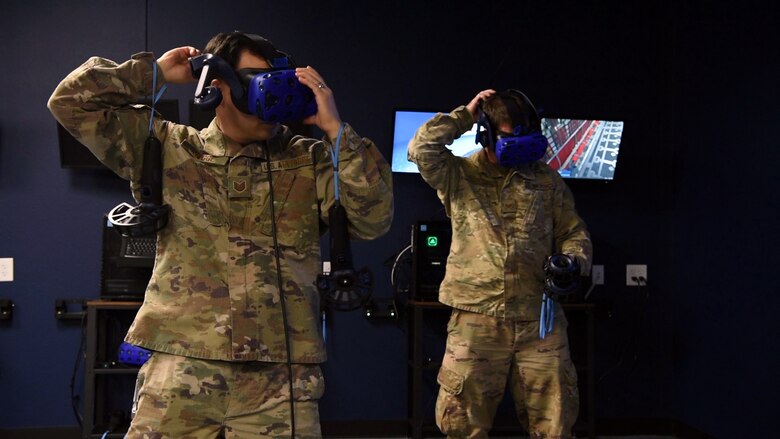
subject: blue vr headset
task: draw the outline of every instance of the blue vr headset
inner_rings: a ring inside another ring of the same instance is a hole
[[[254,34],[242,34],[253,40],[259,52],[272,67],[268,69],[241,69],[237,72],[221,57],[208,53],[191,58],[190,63],[192,73],[198,80],[194,101],[197,107],[204,110],[212,110],[220,104],[223,97],[219,88],[208,85],[212,79],[219,78],[226,82],[229,88],[233,104],[243,113],[254,115],[267,122],[283,123],[300,120],[317,113],[317,106],[313,93],[309,88],[299,82],[295,74],[294,66],[289,57],[275,48],[268,40]]]
[[[480,106],[478,110],[477,131],[475,142],[489,148],[494,148],[499,164],[505,167],[515,167],[520,165],[537,161],[544,157],[548,144],[547,138],[542,134],[538,127],[524,127],[520,124],[514,127],[511,135],[495,134],[491,122]],[[523,101],[530,110],[534,112],[538,121],[539,119],[536,109],[526,95],[517,90],[508,90],[509,94]],[[506,106],[513,120],[521,120],[519,106],[513,103]]]

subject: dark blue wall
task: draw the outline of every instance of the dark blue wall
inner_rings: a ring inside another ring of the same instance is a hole
[[[771,436],[778,419],[774,402],[779,389],[776,377],[780,366],[776,336],[780,332],[775,262],[780,241],[777,170],[780,154],[776,131],[778,115],[780,55],[771,37],[779,15],[765,4],[747,9],[724,5],[710,8],[681,7],[678,11],[678,43],[674,52],[680,66],[675,75],[676,121],[675,138],[682,155],[678,207],[673,218],[674,232],[669,238],[677,260],[673,304],[676,317],[673,342],[677,415],[691,425],[726,438]]]
[[[158,55],[177,45],[201,46],[217,31],[240,29],[264,34],[303,63],[317,67],[334,91],[342,117],[378,144],[387,158],[391,156],[393,107],[451,110],[485,88],[523,88],[546,111],[560,115],[626,120],[627,127],[615,182],[607,184],[571,183],[580,213],[590,225],[595,247],[595,262],[606,266],[606,284],[591,295],[610,311],[597,324],[598,417],[675,419],[718,437],[759,437],[768,432],[778,364],[770,313],[777,304],[776,289],[769,279],[777,243],[777,185],[772,183],[778,143],[772,122],[776,116],[778,51],[770,46],[770,25],[779,17],[763,2],[748,10],[673,4],[635,5],[631,2],[485,2],[460,9],[454,2],[369,2],[348,6],[316,2],[233,1],[230,8],[205,1],[150,1],[147,27],[145,1],[109,2],[77,1],[4,2],[0,23],[4,86],[0,111],[0,257],[15,258],[15,282],[0,284],[0,295],[17,303],[13,321],[0,324],[0,428],[75,425],[68,389],[80,339],[80,327],[54,319],[55,298],[96,298],[99,276],[100,216],[119,202],[130,200],[126,182],[104,173],[60,169],[55,124],[44,105],[57,82],[91,54],[122,61],[147,46]],[[390,323],[368,322],[357,312],[331,316],[326,396],[322,404],[322,420],[397,420],[406,416],[406,347],[404,330]],[[377,279],[376,295],[390,298],[389,270],[382,264],[408,243],[410,225],[417,219],[444,218],[435,194],[415,175],[395,175],[396,218],[390,233],[377,241],[355,244],[356,259],[369,265]],[[625,287],[625,264],[648,264],[650,285],[645,289]],[[180,99],[183,118],[193,87],[172,86],[165,97]]]

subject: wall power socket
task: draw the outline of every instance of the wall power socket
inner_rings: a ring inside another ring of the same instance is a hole
[[[626,266],[626,286],[642,286],[646,285],[648,277],[647,274],[647,265],[641,264],[630,264]]]

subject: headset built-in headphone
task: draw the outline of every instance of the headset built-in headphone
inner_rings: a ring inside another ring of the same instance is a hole
[[[548,144],[547,139],[541,132],[538,112],[528,97],[518,90],[511,89],[506,92],[509,98],[501,97],[513,122],[518,124],[513,127],[512,135],[505,135],[496,132],[488,116],[483,110],[481,103],[478,108],[478,113],[476,142],[494,150],[500,165],[507,167],[514,167],[519,165],[536,161],[543,157],[547,149]],[[532,125],[525,127],[519,121],[526,119],[522,116],[529,111],[533,112]],[[523,110],[515,99],[519,100],[527,109]]]

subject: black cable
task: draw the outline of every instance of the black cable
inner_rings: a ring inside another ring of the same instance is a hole
[[[404,258],[404,254],[408,251],[412,250],[412,244],[408,244],[401,250],[393,255],[384,262],[384,265],[391,269],[390,277],[390,281],[396,292],[397,292],[400,287],[395,284],[399,276],[398,275],[397,269],[401,264],[411,260],[411,255]]]
[[[277,275],[277,282],[279,291],[284,330],[287,359],[287,365],[289,377],[290,406],[291,414],[291,439],[295,439],[295,423],[293,374],[291,356],[291,345],[290,341],[288,319],[286,307],[286,297],[283,290],[283,283],[280,260],[280,251],[278,241],[274,203],[272,176],[269,141],[265,143],[265,152],[267,168],[267,174],[269,185],[269,197],[273,244]]]
[[[144,38],[145,36],[144,51],[148,52],[149,30],[149,0],[145,0],[145,25]]]
[[[402,303],[403,298],[401,293],[408,293],[409,289],[409,273],[401,273],[400,267],[405,266],[411,266],[411,254],[412,244],[405,244],[403,248],[397,251],[383,261],[383,265],[390,270],[390,280],[392,288],[392,299],[396,309],[396,313],[395,326],[406,334],[405,326],[402,321],[404,313],[402,312],[404,307]],[[406,275],[407,284],[405,289],[400,284],[396,285],[398,278],[402,275]]]

